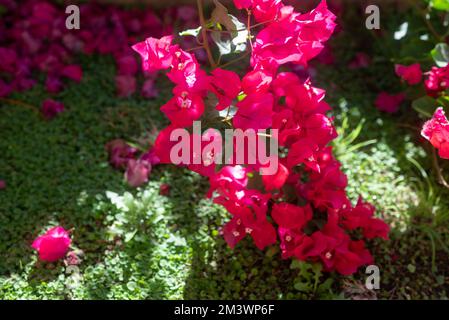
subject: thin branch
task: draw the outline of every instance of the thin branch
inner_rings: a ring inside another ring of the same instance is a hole
[[[439,164],[436,151],[435,148],[432,148],[432,155],[434,168],[436,172],[438,180],[439,183],[446,188],[449,189],[449,184],[445,179],[442,173],[442,171],[439,165]]]
[[[251,53],[248,51],[247,50],[244,54],[239,57],[224,64],[218,66],[217,68],[222,68],[230,65],[243,59],[249,55]]]
[[[9,104],[26,108],[27,109],[31,110],[34,112],[39,113],[39,112],[38,108],[30,104],[17,100],[4,98],[0,98],[0,101],[2,101]]]
[[[206,51],[208,58],[210,64],[212,68],[216,68],[216,64],[211,51],[208,43],[207,36],[206,25],[204,17],[202,0],[197,0],[197,4],[200,21],[201,27],[202,40],[203,46]]]

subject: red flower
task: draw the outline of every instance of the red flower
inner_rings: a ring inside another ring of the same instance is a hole
[[[44,235],[40,236],[33,242],[32,247],[39,252],[39,258],[44,261],[51,262],[57,261],[65,256],[71,243],[70,237],[68,233],[64,228],[60,227],[55,227],[48,230]]]
[[[150,163],[144,160],[138,159],[139,160],[130,159],[127,164],[127,168],[125,174],[125,178],[127,182],[130,186],[135,188],[140,186],[148,182],[148,178],[151,172],[152,167]]]
[[[422,74],[421,67],[419,63],[416,63],[409,66],[402,65],[398,64],[395,65],[395,73],[410,85],[415,85],[421,82],[422,78]]]
[[[120,139],[116,139],[109,142],[104,146],[109,155],[109,161],[112,166],[116,168],[125,169],[128,163],[128,161],[134,158],[138,150],[135,148],[127,144],[124,140]]]
[[[160,39],[156,39],[151,37],[142,42],[136,44],[131,47],[141,56],[142,60],[142,66],[143,70],[148,71],[154,71],[162,69],[166,69],[170,67],[172,63],[173,59],[172,43],[174,36],[165,36]]]
[[[234,5],[235,5],[237,9],[246,9],[252,6],[252,0],[234,0]]]
[[[194,121],[200,118],[204,111],[204,104],[203,99],[200,95],[184,90],[180,87],[176,87],[174,91],[175,97],[161,107],[161,111],[165,113],[165,114],[175,126],[183,127],[187,127],[192,125]]]
[[[243,100],[237,103],[238,110],[236,114],[233,119],[233,124],[235,128],[239,128],[243,130],[252,129],[256,130],[261,129],[266,129],[272,126],[272,118],[273,98],[272,94],[268,93],[255,93],[250,95],[249,95]]]
[[[266,92],[269,88],[273,78],[267,71],[263,70],[254,70],[249,72],[243,77],[242,82],[242,89],[247,95],[258,92]]]
[[[280,227],[288,229],[300,229],[304,227],[308,221],[312,220],[312,211],[310,206],[301,207],[291,204],[283,202],[284,203],[274,204],[271,214],[274,220]]]
[[[61,74],[63,76],[77,82],[80,82],[82,78],[82,70],[80,66],[76,65],[67,65],[62,69]]]
[[[120,97],[127,97],[131,95],[136,92],[137,83],[135,77],[130,75],[119,75],[115,77],[115,81],[117,90],[117,95]]]
[[[287,179],[289,175],[289,171],[283,164],[279,163],[277,172],[275,174],[271,175],[266,174],[262,175],[263,185],[264,183],[265,188],[267,191],[271,191],[277,189],[281,189],[287,180]]]
[[[381,92],[377,97],[375,102],[375,106],[381,111],[389,113],[394,113],[398,111],[401,103],[402,103],[405,98],[404,94],[400,93],[395,95],[391,95],[386,92]]]
[[[49,120],[53,118],[58,114],[64,111],[64,107],[63,103],[55,101],[51,99],[46,99],[43,103],[41,109],[41,111],[44,117]]]
[[[171,185],[165,184],[161,184],[159,191],[159,194],[164,196],[168,196],[170,192],[171,187],[169,186]]]
[[[230,106],[233,100],[237,97],[241,90],[240,79],[238,75],[234,72],[218,68],[212,71],[212,75],[209,79],[210,85],[210,90],[216,95],[218,99],[218,103],[216,107],[217,110],[222,110]]]
[[[431,71],[430,71],[426,80],[425,81],[425,86],[428,94],[432,96],[438,95],[438,93],[443,91],[449,88],[449,65],[441,68],[436,67],[432,67]]]
[[[439,156],[444,159],[449,159],[449,124],[448,120],[445,115],[444,111],[442,107],[439,107],[435,112],[432,119],[426,122],[422,128],[421,135],[429,141],[439,152]]]

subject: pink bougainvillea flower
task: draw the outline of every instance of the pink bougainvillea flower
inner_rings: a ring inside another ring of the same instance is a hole
[[[237,103],[238,110],[236,114],[233,119],[233,124],[235,128],[239,128],[243,130],[252,129],[256,130],[269,128],[272,124],[273,104],[274,100],[272,94],[268,93],[256,93],[254,94],[248,95],[245,99]]]
[[[125,55],[118,57],[116,60],[118,74],[123,75],[134,75],[136,74],[138,70],[138,66],[135,58],[131,55]]]
[[[218,68],[212,71],[212,75],[213,76],[209,77],[210,89],[218,98],[218,103],[216,107],[217,110],[222,110],[230,106],[233,100],[237,97],[241,90],[240,79],[238,75],[234,72]]]
[[[283,164],[279,163],[278,168],[278,169],[274,175],[270,175],[266,174],[262,175],[262,180],[266,190],[269,191],[282,188],[286,182],[289,175],[289,171]]]
[[[266,219],[262,218],[256,219],[252,214],[250,209],[242,207],[241,209],[242,213],[234,215],[233,219],[226,224],[223,229],[223,235],[230,248],[234,248],[237,243],[247,235],[250,235],[253,239],[256,246],[261,250],[267,246],[276,243],[276,230]]]
[[[6,182],[4,180],[0,180],[0,190],[2,190],[6,188]]]
[[[9,48],[0,47],[0,71],[4,71],[6,72],[13,73],[15,70],[18,58],[17,59],[17,55],[15,51]]]
[[[274,20],[278,14],[280,10],[283,5],[281,0],[252,0],[252,8],[255,19],[259,22],[268,22]]]
[[[429,141],[438,151],[441,158],[445,159],[449,159],[449,124],[448,120],[445,115],[443,108],[439,107],[435,112],[432,119],[426,122],[422,128],[421,135]]]
[[[402,93],[392,95],[386,92],[381,92],[377,97],[375,102],[375,106],[376,106],[378,110],[389,113],[394,113],[398,111],[401,104],[404,100],[406,96]]]
[[[141,93],[143,97],[151,99],[152,98],[154,98],[158,96],[158,91],[155,84],[155,80],[151,78],[149,78],[145,80],[142,86]]]
[[[173,125],[170,125],[160,131],[154,143],[154,147],[155,155],[160,159],[160,163],[165,164],[170,164],[172,163],[170,155],[172,148],[180,141],[174,141],[170,138],[172,133],[177,127]]]
[[[272,210],[271,215],[273,219],[280,227],[288,229],[303,228],[306,224],[306,223],[312,219],[312,210],[309,206],[301,207],[285,202],[274,205]]]
[[[63,88],[63,83],[59,77],[59,76],[52,75],[48,74],[45,83],[45,87],[48,93],[56,93],[60,92]]]
[[[296,141],[291,147],[287,156],[287,162],[289,169],[297,165],[302,163],[313,170],[318,172],[320,171],[320,167],[317,162],[316,155],[319,150],[319,146],[310,138],[301,138]]]
[[[165,36],[160,39],[152,38],[153,37],[148,38],[144,41],[136,44],[131,47],[142,57],[142,66],[144,71],[153,71],[170,68],[173,60],[172,42],[174,37],[172,36]]]
[[[379,238],[388,239],[389,227],[386,223],[381,220],[374,217],[375,207],[368,203],[363,202],[362,198],[359,198],[357,205],[353,208],[344,209],[340,214],[343,220],[342,224],[349,230],[353,230],[358,228],[362,228],[364,236],[368,239]]]
[[[212,192],[217,191],[220,193],[225,193],[226,196],[236,194],[234,193],[243,190],[246,186],[248,182],[248,173],[247,169],[241,166],[237,165],[238,166],[226,166],[209,178],[210,182],[210,188],[207,194],[209,198],[212,197]]]
[[[144,160],[138,159],[139,160],[130,159],[127,164],[127,168],[125,174],[125,178],[127,182],[130,186],[135,188],[139,187],[148,182],[149,175],[150,175],[152,167],[150,163]]]
[[[159,190],[159,194],[164,196],[168,196],[170,193],[170,189],[171,189],[170,185],[166,184],[161,184]]]
[[[400,77],[410,85],[415,85],[421,82],[423,73],[422,72],[421,67],[419,63],[416,63],[409,66],[402,65],[398,64],[395,65],[395,69],[396,75]]]
[[[12,86],[8,84],[1,79],[0,80],[0,97],[5,97],[9,95],[12,91],[13,90]]]
[[[202,70],[199,64],[194,55],[190,53],[180,49],[176,49],[174,53],[173,66],[169,73],[167,75],[171,81],[179,86],[187,89],[191,92],[197,93],[204,96],[209,88],[208,78],[206,72]]]
[[[331,119],[324,115],[319,113],[315,113],[317,114],[313,114],[306,118],[303,125],[307,136],[314,141],[317,145],[324,146],[337,137],[338,135],[332,123]]]
[[[273,78],[267,71],[263,70],[254,70],[247,73],[242,80],[242,90],[246,93],[244,94],[249,94],[259,92],[266,92],[269,88]]]
[[[137,83],[135,77],[131,75],[119,75],[115,77],[116,88],[117,90],[117,95],[120,97],[128,97],[136,92]]]
[[[148,151],[143,154],[142,154],[140,159],[143,161],[147,161],[148,162],[153,166],[159,164],[161,161],[157,155],[155,150],[152,146]]]
[[[125,169],[129,161],[135,157],[138,150],[135,148],[127,144],[124,140],[120,139],[116,139],[109,142],[104,146],[109,155],[109,161],[112,166],[118,169]]]
[[[44,235],[40,236],[33,242],[32,247],[39,252],[39,258],[44,261],[51,262],[57,261],[65,256],[71,243],[71,240],[68,232],[64,228],[60,227],[55,227],[48,230]]]
[[[204,105],[203,98],[199,95],[194,93],[190,93],[182,88],[175,88],[174,92],[175,96],[173,98],[160,108],[161,110],[167,117],[171,121],[173,125],[181,127],[187,127],[192,125],[194,121],[200,118],[204,111]]]
[[[50,99],[46,99],[43,103],[41,109],[41,111],[44,117],[48,120],[52,119],[53,118],[58,114],[64,111],[64,107],[63,103]]]
[[[437,96],[441,92],[449,88],[449,65],[441,68],[436,67],[432,67],[431,71],[429,72],[426,80],[425,81],[425,86],[428,94],[432,96]]]
[[[61,75],[77,82],[80,82],[82,78],[82,70],[80,66],[76,65],[68,65],[64,67],[61,72]]]
[[[253,0],[233,0],[235,5],[237,9],[246,9],[251,7],[252,5]]]

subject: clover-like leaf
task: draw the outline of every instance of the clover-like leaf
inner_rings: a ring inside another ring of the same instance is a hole
[[[445,43],[438,43],[435,47],[431,52],[431,54],[435,62],[438,67],[444,67],[448,65],[449,61],[449,45]]]

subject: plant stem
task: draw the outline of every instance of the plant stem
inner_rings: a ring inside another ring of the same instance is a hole
[[[9,104],[18,106],[26,108],[36,113],[39,113],[39,109],[34,106],[30,104],[17,100],[4,98],[0,98],[0,101],[2,101]]]
[[[206,25],[204,17],[202,0],[197,0],[197,4],[200,21],[201,26],[202,42],[203,46],[206,51],[208,58],[210,64],[212,68],[216,68],[216,64],[211,51],[208,43],[207,36]]]
[[[447,181],[445,179],[441,171],[442,171],[439,165],[437,155],[435,148],[432,148],[432,153],[434,169],[436,170],[436,172],[438,180],[439,183],[446,188],[449,189],[449,185]]]
[[[248,51],[247,50],[244,54],[239,57],[224,64],[218,66],[217,68],[222,68],[230,65],[243,59],[249,55],[251,53]]]

